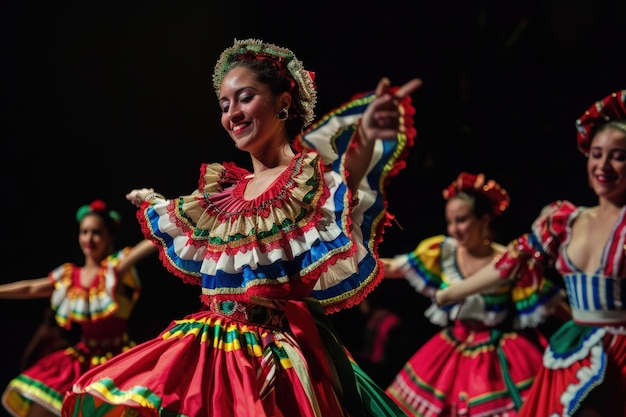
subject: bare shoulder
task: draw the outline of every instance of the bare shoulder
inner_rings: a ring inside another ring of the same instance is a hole
[[[505,252],[507,247],[497,242],[492,242],[491,246],[494,252],[495,257],[496,256],[501,254]]]
[[[598,216],[599,208],[598,206],[595,206],[591,207],[582,207],[578,215],[576,220],[587,221],[589,221],[597,218]]]

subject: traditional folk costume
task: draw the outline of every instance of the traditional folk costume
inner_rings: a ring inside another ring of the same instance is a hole
[[[244,191],[253,174],[233,164],[202,164],[198,189],[191,195],[169,200],[156,199],[143,205],[137,214],[145,235],[160,247],[160,257],[167,269],[187,283],[201,286],[204,310],[172,322],[157,338],[141,344],[81,378],[65,400],[64,417],[101,416],[216,416],[224,417],[265,416],[337,417],[346,416],[395,416],[404,415],[358,366],[340,343],[326,315],[361,302],[383,276],[376,252],[383,228],[389,223],[383,186],[400,168],[415,135],[410,98],[403,99],[405,133],[392,140],[377,141],[372,163],[357,196],[350,195],[344,172],[344,158],[357,132],[358,120],[375,95],[367,94],[355,98],[315,123],[296,140],[297,155],[263,195],[251,200],[244,199]]]
[[[543,365],[527,400],[521,410],[520,416],[529,417],[533,416],[570,417],[589,403],[604,416],[626,416],[626,264],[626,207],[622,208],[621,213],[604,247],[601,262],[595,274],[589,275],[580,270],[568,257],[567,248],[572,236],[572,225],[587,207],[576,206],[568,201],[556,201],[546,206],[533,224],[532,231],[511,244],[506,256],[501,259],[498,266],[503,277],[510,277],[512,269],[527,270],[519,275],[536,276],[546,265],[552,265],[563,276],[572,312],[572,320],[567,322],[551,337],[543,358]],[[612,94],[597,102],[577,121],[579,150],[588,154],[591,140],[597,125],[621,119],[621,128],[626,134],[626,89]]]
[[[429,417],[440,416],[514,416],[526,397],[536,374],[540,367],[543,347],[541,333],[526,329],[534,329],[547,318],[552,305],[560,300],[557,287],[545,280],[540,279],[524,287],[507,283],[491,293],[475,294],[465,299],[463,303],[441,307],[433,303],[424,314],[434,324],[444,328],[424,344],[406,363],[387,389],[387,393],[401,406],[408,415]],[[396,261],[410,284],[420,293],[434,299],[435,291],[465,279],[459,267],[457,252],[458,242],[450,236],[438,235],[422,240],[413,252],[396,256]],[[443,194],[446,199],[451,197],[450,192],[461,191],[465,185],[483,191],[492,198],[496,216],[508,206],[508,196],[495,182],[488,183],[470,174],[463,173]]]
[[[134,268],[120,277],[115,270],[119,262],[132,248],[128,247],[113,254],[103,260],[96,278],[88,288],[82,286],[80,282],[80,267],[70,263],[65,263],[51,272],[49,277],[56,287],[51,298],[51,306],[55,312],[55,317],[59,326],[69,329],[74,325],[80,326],[82,336],[78,343],[70,347],[47,354],[11,381],[2,395],[2,404],[12,416],[23,417],[27,415],[33,402],[41,405],[57,415],[61,415],[62,402],[66,392],[70,391],[77,378],[88,370],[135,345],[127,333],[128,320],[140,294],[141,284]]]

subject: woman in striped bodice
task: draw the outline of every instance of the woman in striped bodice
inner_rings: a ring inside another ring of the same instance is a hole
[[[626,89],[611,94],[594,104],[577,120],[578,146],[587,158],[588,183],[598,198],[598,204],[592,207],[575,205],[568,201],[556,201],[546,206],[533,224],[531,232],[512,242],[504,256],[477,273],[473,279],[438,292],[436,296],[438,304],[446,304],[463,298],[472,292],[491,285],[500,278],[530,280],[540,275],[546,266],[553,266],[564,279],[572,313],[572,320],[563,325],[552,337],[543,357],[543,367],[536,379],[530,394],[521,409],[520,416],[626,416],[626,245]]]

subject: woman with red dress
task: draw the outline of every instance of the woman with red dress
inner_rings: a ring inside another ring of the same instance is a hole
[[[382,280],[382,269],[376,253],[382,230],[389,223],[383,186],[401,167],[415,134],[409,94],[422,84],[417,78],[396,89],[384,78],[375,92],[358,95],[303,131],[313,120],[316,92],[313,76],[288,49],[254,39],[238,40],[222,53],[214,69],[213,82],[221,112],[221,124],[237,148],[250,155],[252,170],[229,163],[202,163],[197,189],[191,194],[169,199],[147,188],[131,190],[126,197],[139,207],[138,218],[145,236],[157,244],[164,267],[188,283],[200,286],[205,309],[173,322],[158,337],[141,344],[80,378],[63,404],[63,416],[201,416],[238,417],[265,416],[314,417],[399,416],[404,415],[374,382],[357,366],[341,344],[326,315],[357,304]]]
[[[29,299],[50,297],[52,310],[58,326],[63,329],[80,328],[80,340],[67,348],[62,343],[59,348],[45,347],[51,351],[44,355],[9,382],[2,396],[2,404],[13,417],[60,416],[63,397],[71,388],[76,379],[90,369],[105,362],[115,355],[133,346],[134,342],[127,333],[128,320],[141,292],[141,283],[134,267],[135,263],[151,254],[156,254],[157,250],[150,240],[144,240],[132,247],[115,249],[115,239],[119,230],[121,218],[117,211],[109,209],[104,201],[96,200],[79,208],[75,216],[79,225],[78,242],[84,256],[84,262],[81,266],[70,262],[60,265],[43,278],[23,280],[0,285],[0,299]],[[50,339],[55,342],[63,342],[58,335]]]
[[[559,200],[546,205],[533,223],[530,231],[512,242],[503,256],[477,273],[470,280],[437,292],[436,297],[440,305],[454,302],[510,278],[530,283],[547,268],[554,268],[564,280],[573,318],[553,334],[543,356],[543,365],[520,412],[522,417],[547,416],[571,417],[626,416],[626,277],[626,90],[618,90],[592,104],[576,122],[578,148],[586,156],[588,184],[597,196],[597,204],[590,206],[580,206],[566,200]]]
[[[558,287],[546,280],[539,280],[535,286],[522,289],[509,282],[504,282],[497,288],[470,296],[461,303],[442,308],[433,303],[424,314],[432,323],[443,328],[412,355],[386,390],[410,416],[515,416],[526,397],[541,363],[541,357],[545,341],[537,327],[547,319],[562,298]],[[504,253],[506,247],[493,241],[493,222],[509,207],[509,196],[505,189],[493,180],[486,181],[483,174],[476,175],[464,172],[443,191],[447,233],[423,239],[412,252],[384,259],[386,278],[404,278],[421,294],[432,298],[437,290],[460,282]]]

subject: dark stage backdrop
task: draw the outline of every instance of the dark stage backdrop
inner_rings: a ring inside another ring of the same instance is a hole
[[[624,2],[618,1],[476,2],[411,2],[391,0],[369,7],[363,2],[240,1],[236,2],[182,1],[143,5],[138,2],[39,2],[6,0],[0,3],[2,15],[2,175],[4,244],[1,283],[43,276],[65,261],[81,262],[74,211],[81,205],[101,197],[122,213],[125,225],[119,246],[136,243],[141,237],[132,206],[123,197],[134,187],[151,186],[169,197],[187,193],[196,186],[201,162],[231,160],[248,165],[222,129],[210,75],[219,53],[235,39],[253,37],[292,48],[308,70],[315,71],[319,93],[318,116],[349,99],[353,93],[373,89],[382,75],[398,85],[417,75],[425,81],[422,89],[413,95],[419,136],[404,169],[389,187],[389,209],[402,227],[394,226],[387,231],[380,249],[384,256],[411,250],[424,237],[445,231],[441,192],[462,170],[487,173],[511,192],[511,208],[501,220],[499,239],[504,242],[525,231],[544,204],[564,197],[582,205],[595,203],[586,185],[585,160],[576,150],[574,121],[592,102],[626,86]],[[138,266],[145,289],[130,325],[134,338],[141,341],[154,336],[171,321],[199,307],[199,291],[166,273],[155,256]],[[0,300],[4,337],[0,387],[17,374],[21,354],[40,319],[47,301]],[[427,302],[402,282],[383,282],[377,302],[394,308],[408,324],[404,359],[435,331],[421,316]],[[332,316],[349,348],[358,349],[363,337],[364,317],[355,309]],[[387,373],[395,373],[402,361],[390,365]]]

